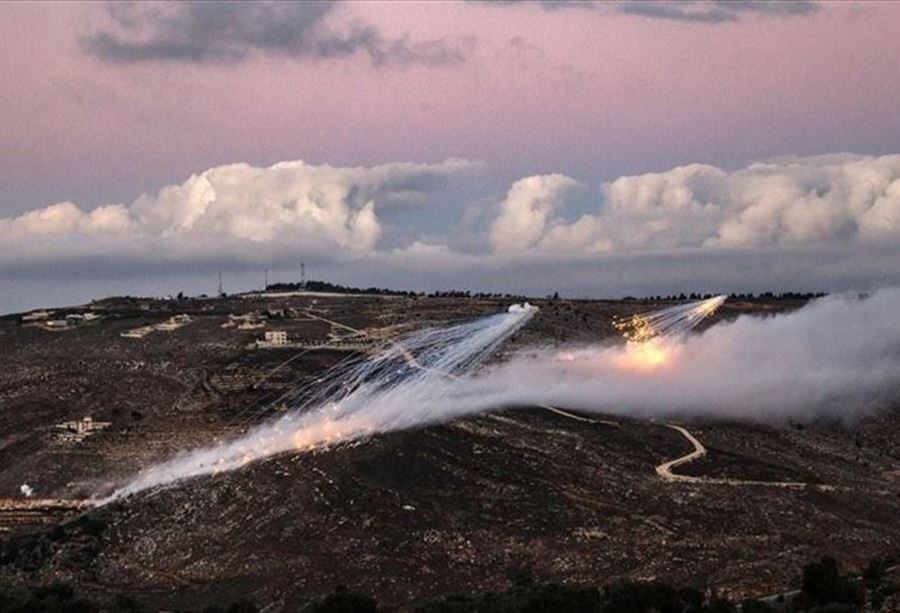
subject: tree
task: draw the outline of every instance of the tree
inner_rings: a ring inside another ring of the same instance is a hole
[[[377,602],[369,596],[348,590],[345,586],[339,586],[335,591],[320,602],[315,603],[306,609],[307,613],[378,613],[378,609]]]
[[[862,590],[848,578],[841,575],[839,566],[836,560],[830,557],[824,557],[819,561],[810,563],[804,566],[801,590],[808,607],[835,603],[840,604],[862,604],[863,600]]]

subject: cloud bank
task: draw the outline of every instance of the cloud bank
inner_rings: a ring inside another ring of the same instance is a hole
[[[544,252],[579,254],[606,252],[640,252],[689,248],[708,249],[729,248],[790,247],[838,242],[872,244],[900,238],[900,155],[881,156],[837,155],[832,156],[781,158],[729,172],[711,165],[693,164],[658,173],[622,177],[603,184],[597,212],[584,215],[573,221],[549,213],[562,209],[565,189],[548,190],[544,183],[565,184],[564,177],[534,177],[518,182],[504,203],[500,219],[510,228],[528,225],[521,242],[494,241],[494,250],[503,251],[523,245]],[[530,199],[543,199],[539,214],[519,203]],[[504,230],[495,226],[495,232],[501,236]]]
[[[429,195],[447,188],[454,181],[467,175],[478,166],[468,161],[451,159],[439,164],[394,163],[370,167],[346,168],[307,164],[301,161],[284,162],[268,167],[234,164],[216,167],[192,176],[180,184],[163,187],[156,195],[143,195],[129,205],[111,204],[87,212],[70,202],[57,203],[10,219],[0,219],[0,238],[3,246],[0,267],[43,260],[102,255],[181,261],[220,257],[253,260],[282,251],[290,253],[329,254],[334,258],[373,251],[383,231],[377,212],[380,207],[417,206],[426,202]]]
[[[336,167],[291,161],[264,168],[240,163],[214,167],[127,203],[114,203],[88,210],[68,201],[0,220],[0,277],[26,279],[84,275],[89,271],[139,276],[149,271],[166,276],[188,267],[197,276],[208,270],[293,269],[300,257],[314,263],[319,275],[347,283],[421,289],[465,288],[475,290],[601,296],[693,291],[825,290],[872,287],[900,281],[900,156],[840,155],[780,158],[732,170],[696,163],[657,173],[621,177],[595,186],[558,173],[517,179],[499,196],[496,183],[484,182],[484,165],[457,158],[434,164],[399,162],[367,167]],[[475,222],[465,221],[474,201],[483,213]]]

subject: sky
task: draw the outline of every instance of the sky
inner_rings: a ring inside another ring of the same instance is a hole
[[[900,78],[900,3],[795,2],[381,2],[349,3],[4,3],[0,14],[0,312],[73,303],[117,293],[212,293],[220,270],[230,291],[256,288],[268,267],[271,280],[296,280],[301,259],[312,277],[338,282],[422,290],[459,289],[602,297],[698,291],[860,290],[897,283],[900,272]]]

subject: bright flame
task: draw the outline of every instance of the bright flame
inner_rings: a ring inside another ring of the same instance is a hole
[[[643,342],[637,342],[631,341],[627,342],[623,352],[617,356],[616,366],[622,370],[635,371],[646,371],[658,369],[671,362],[675,348],[665,344],[657,339],[651,339]]]

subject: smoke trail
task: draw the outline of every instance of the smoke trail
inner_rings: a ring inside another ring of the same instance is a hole
[[[196,476],[232,470],[266,457],[289,451],[307,451],[373,434],[441,421],[445,417],[442,409],[456,394],[468,375],[537,312],[536,307],[527,304],[511,306],[508,312],[449,327],[424,329],[391,342],[373,358],[362,358],[320,378],[321,386],[310,389],[285,416],[272,423],[257,427],[235,441],[194,451],[150,468],[129,483],[98,503],[103,503],[153,487]]]

